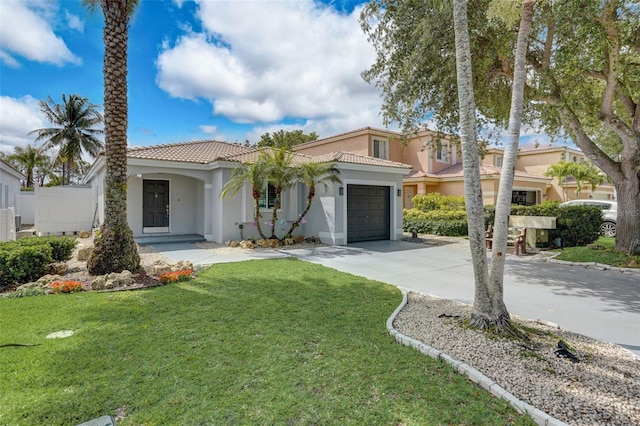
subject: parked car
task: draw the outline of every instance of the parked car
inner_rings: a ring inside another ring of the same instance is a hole
[[[560,206],[596,206],[602,209],[603,222],[600,228],[602,234],[607,237],[616,237],[617,209],[617,202],[605,200],[585,199],[581,199],[579,200],[574,200],[566,202],[560,204]]]

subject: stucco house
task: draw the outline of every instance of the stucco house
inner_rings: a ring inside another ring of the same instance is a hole
[[[367,127],[338,135],[301,144],[294,147],[295,152],[311,155],[318,155],[337,150],[347,151],[410,165],[413,170],[403,179],[403,208],[412,208],[412,199],[415,195],[438,192],[444,195],[464,195],[462,160],[461,154],[449,135],[424,130],[408,136],[397,132]],[[544,175],[549,165],[554,164],[564,159],[571,161],[584,161],[585,158],[581,151],[563,146],[551,146],[543,148],[522,148],[516,163],[512,199],[514,204],[532,205],[548,200],[562,201],[562,191],[556,179]],[[497,198],[498,188],[504,150],[499,148],[491,148],[481,160],[480,170],[484,205],[495,205]],[[611,199],[613,195],[613,186],[605,184],[600,186],[594,191],[584,191],[583,197]],[[575,182],[572,194],[575,199]]]
[[[198,141],[192,142],[132,148],[128,149],[127,160],[128,173],[127,200],[128,222],[137,240],[152,237],[162,238],[181,235],[196,235],[207,241],[222,242],[244,238],[259,238],[253,224],[254,201],[248,184],[232,198],[221,199],[220,195],[234,168],[243,162],[253,161],[259,152],[256,148],[218,141]],[[357,153],[334,151],[315,156],[296,153],[296,162],[311,161],[333,163],[340,172],[341,183],[318,188],[313,205],[304,223],[295,234],[318,237],[326,244],[341,245],[364,240],[387,239],[395,240],[402,238],[402,180],[412,167],[408,165]],[[280,237],[304,210],[307,192],[303,184],[285,192],[277,226]],[[104,188],[106,165],[105,156],[100,156],[92,166],[83,182],[91,185],[99,223],[104,217]],[[271,209],[265,208],[262,220],[269,221]],[[270,191],[265,187],[265,207],[269,205]]]
[[[8,163],[1,159],[0,160],[0,209],[5,209],[11,207],[16,207],[16,197],[18,193],[20,195],[21,181],[26,180],[26,176]]]

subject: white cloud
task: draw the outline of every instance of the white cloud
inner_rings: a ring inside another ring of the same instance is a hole
[[[70,13],[67,11],[65,11],[65,17],[67,22],[67,26],[71,29],[76,30],[79,32],[83,33],[84,31],[84,21],[79,17]]]
[[[218,129],[217,128],[216,126],[208,125],[202,125],[197,128],[203,133],[208,134],[212,134],[216,133]]]
[[[26,1],[1,1],[0,6],[0,59],[9,66],[16,67],[19,63],[13,56],[19,56],[33,61],[61,65],[68,63],[78,64],[82,61],[70,51],[63,40],[54,33],[51,22],[54,18],[51,2],[46,1],[28,0]]]
[[[20,98],[15,98],[4,96],[0,96],[0,145],[3,151],[12,151],[15,146],[25,146],[29,144],[34,145],[35,135],[28,135],[28,133],[34,130],[47,127],[46,121],[40,110],[39,101],[31,96],[27,96]]]
[[[330,7],[307,0],[290,1],[254,1],[250,2],[226,1],[221,2],[199,1],[198,17],[201,21],[204,33],[187,32],[173,43],[165,43],[157,61],[157,84],[173,97],[208,100],[213,105],[213,114],[224,116],[237,123],[270,123],[259,128],[286,127],[278,123],[292,119],[303,123],[306,131],[315,131],[324,136],[366,126],[383,126],[379,113],[381,101],[378,91],[362,80],[359,74],[373,63],[375,55],[358,23],[359,7],[349,15],[340,14]]]

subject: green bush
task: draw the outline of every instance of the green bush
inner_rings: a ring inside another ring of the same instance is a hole
[[[0,289],[13,284],[20,284],[35,280],[46,274],[49,264],[56,262],[62,262],[70,259],[77,240],[73,237],[31,237],[13,241],[0,243]]]
[[[71,258],[71,255],[76,244],[76,237],[64,237],[48,236],[46,237],[31,237],[18,240],[15,243],[20,246],[30,246],[47,245],[51,247],[53,260],[55,262],[62,262]]]
[[[443,210],[437,210],[424,212],[416,209],[408,209],[404,211],[403,220],[403,229],[408,232],[452,236],[464,236],[468,234],[466,216],[466,211],[454,210],[449,211]]]
[[[465,210],[465,202],[464,197],[456,196],[445,196],[438,193],[430,193],[416,196],[412,199],[413,208],[424,212],[436,210]]]
[[[552,243],[560,238],[561,246],[566,247],[583,246],[592,243],[598,239],[600,230],[600,226],[602,222],[601,211],[598,207],[590,206],[582,206],[560,207],[558,202],[553,201],[549,201],[538,205],[528,206],[513,205],[511,208],[511,215],[518,216],[545,216],[556,217],[556,229],[549,230],[549,239]],[[492,205],[485,207],[485,225],[494,224],[495,214],[495,209]]]
[[[26,283],[37,279],[46,274],[48,265],[53,262],[51,246],[47,244],[33,245],[29,245],[21,246],[16,244],[0,247],[0,289],[16,283]]]

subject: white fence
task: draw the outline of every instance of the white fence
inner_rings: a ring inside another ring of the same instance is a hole
[[[0,209],[0,242],[7,241],[12,241],[16,240],[15,215],[15,211],[13,207],[6,209]]]
[[[35,228],[38,236],[55,235],[73,235],[82,230],[91,230],[94,218],[96,202],[93,196],[93,189],[89,186],[80,185],[76,186],[35,187]]]
[[[36,198],[34,192],[25,192],[16,193],[15,200],[16,214],[21,215],[21,224],[35,224],[35,210]]]

